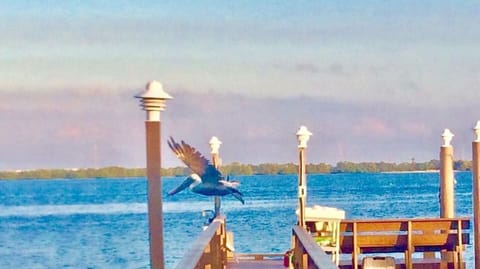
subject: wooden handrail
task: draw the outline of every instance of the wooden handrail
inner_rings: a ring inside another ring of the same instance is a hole
[[[294,259],[293,263],[295,268],[306,269],[336,269],[337,267],[332,261],[331,259],[314,240],[310,234],[303,228],[297,225],[293,227],[292,232],[294,239]]]
[[[217,269],[224,268],[226,263],[226,242],[225,221],[224,217],[221,216],[214,219],[210,225],[200,235],[187,253],[183,257],[182,259],[176,267],[178,269],[195,269],[206,268]]]

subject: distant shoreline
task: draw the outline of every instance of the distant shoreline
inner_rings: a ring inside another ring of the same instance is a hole
[[[146,176],[146,168],[128,168],[113,166],[112,167],[75,169],[44,169],[30,170],[0,171],[0,179],[5,180],[28,179],[79,179],[102,178],[133,178]],[[395,164],[382,162],[378,163],[361,163],[341,162],[334,166],[324,163],[307,165],[307,174],[349,174],[382,173],[389,174],[422,173],[439,173],[439,169],[434,166],[438,161],[431,161],[428,163],[418,163],[422,167],[433,167],[425,170],[419,169],[411,169],[414,164],[408,163]],[[233,163],[221,167],[220,170],[225,175],[230,175],[234,176],[239,175],[294,175],[298,173],[298,166],[292,163],[284,164],[270,164],[248,165]],[[174,177],[185,176],[191,173],[187,167],[175,167],[173,168],[162,168],[161,173],[162,177]],[[471,163],[458,161],[454,168],[464,168],[462,169],[454,169],[455,172],[470,171],[470,167]]]
[[[401,173],[439,173],[439,170],[435,169],[436,170],[422,170],[406,171],[393,171],[379,172],[382,173],[388,174]]]
[[[44,178],[36,177],[26,177],[8,178],[4,178],[0,177],[0,181],[5,181],[28,180],[81,180],[104,179],[142,179],[147,177],[145,176],[110,176],[106,177],[63,177],[65,178],[59,177]],[[323,175],[356,174],[409,174],[430,174],[439,173],[439,171],[391,171],[389,172],[348,172],[326,173],[309,173],[306,175]],[[233,175],[236,176],[278,176],[297,175],[295,174],[254,174],[250,175]],[[174,175],[176,176],[162,176],[162,179],[168,179],[180,177],[182,178],[186,176]],[[453,171],[456,172],[471,172],[469,171]]]

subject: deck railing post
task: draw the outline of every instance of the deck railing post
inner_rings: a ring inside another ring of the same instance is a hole
[[[226,268],[227,264],[227,237],[226,224],[226,220],[224,217],[221,227],[220,245],[221,259],[222,263],[221,265],[222,267],[220,268]]]
[[[222,143],[217,137],[213,136],[210,140],[209,142],[211,149],[211,153],[212,163],[214,167],[218,169],[219,168],[221,164],[221,160],[219,157],[219,150],[220,146]],[[220,216],[221,212],[220,213],[221,205],[221,201],[220,196],[215,196],[214,199],[214,207],[215,217],[216,217]]]
[[[475,134],[475,139],[472,143],[472,167],[473,185],[472,187],[473,197],[474,231],[474,254],[475,268],[480,269],[480,121],[476,121],[478,122],[474,128]]]
[[[147,181],[148,191],[148,217],[149,229],[150,251],[150,258],[151,268],[160,269],[164,269],[163,226],[162,201],[162,190],[160,170],[161,170],[161,150],[160,145],[161,129],[160,112],[163,111],[166,105],[166,100],[173,98],[164,91],[162,85],[156,81],[148,83],[144,92],[134,97],[140,98],[142,107],[147,113],[147,117],[145,122],[146,134]]]
[[[298,212],[299,210],[298,217],[298,225],[303,228],[307,227],[305,226],[305,210],[307,193],[306,182],[306,175],[305,154],[305,150],[307,147],[307,143],[309,138],[312,134],[305,126],[301,126],[297,132],[296,135],[299,143],[298,147],[299,153],[299,160],[298,183],[298,199],[299,203]]]

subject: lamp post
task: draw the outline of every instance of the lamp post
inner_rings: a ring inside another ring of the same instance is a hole
[[[305,208],[307,192],[306,187],[306,180],[305,157],[305,150],[307,147],[307,143],[309,139],[312,134],[305,126],[301,126],[296,134],[299,145],[298,144],[299,156],[299,161],[298,184],[298,196],[299,206],[298,225],[305,228]]]
[[[220,146],[222,143],[216,136],[212,136],[212,137],[209,142],[211,149],[211,155],[213,166],[218,169],[219,168],[221,164],[221,160],[219,157],[219,150]],[[215,196],[214,205],[215,217],[221,216],[220,215],[220,213],[221,201],[219,196]]]
[[[454,213],[454,184],[453,161],[453,148],[451,144],[451,141],[454,135],[449,129],[445,129],[442,135],[443,140],[443,144],[440,150],[440,211],[440,217],[445,218],[453,218],[455,214]]]
[[[146,145],[147,177],[148,199],[148,213],[150,248],[150,256],[151,268],[156,269],[164,269],[163,227],[162,198],[162,191],[160,169],[161,169],[160,130],[160,113],[166,108],[166,100],[173,98],[163,90],[163,86],[158,81],[151,81],[146,86],[145,91],[135,96],[141,99],[141,105],[147,113],[145,124],[146,132]]]
[[[472,188],[473,196],[473,203],[474,225],[474,252],[475,268],[480,269],[480,121],[477,121],[476,125],[473,129],[475,133],[475,139],[472,143],[472,168],[473,184]]]

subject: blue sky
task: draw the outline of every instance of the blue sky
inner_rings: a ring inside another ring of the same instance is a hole
[[[225,141],[225,162],[281,162],[296,161],[296,155],[285,145],[301,124],[306,124],[316,136],[310,141],[317,150],[310,155],[312,161],[334,163],[340,160],[363,161],[408,161],[413,157],[421,161],[436,158],[442,128],[450,128],[458,136],[458,158],[469,158],[470,129],[480,116],[476,109],[480,95],[480,4],[475,1],[182,1],[1,1],[0,6],[0,94],[3,101],[0,105],[0,149],[0,169],[101,166],[108,165],[143,166],[142,113],[133,97],[150,79],[160,80],[174,98],[164,114],[164,133],[189,141],[207,153],[206,142],[213,134]],[[165,166],[178,165],[170,152],[165,152]],[[19,127],[21,119],[29,125]]]

